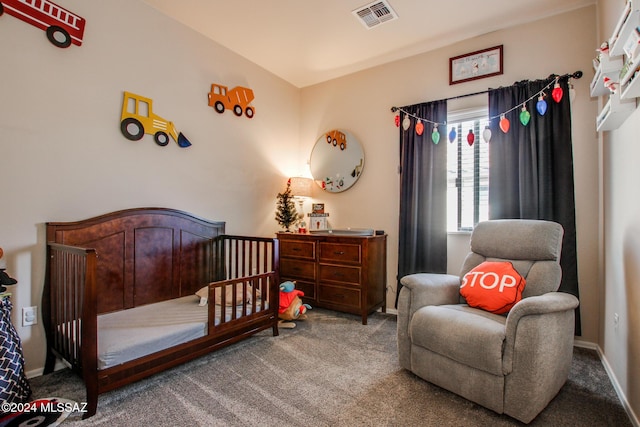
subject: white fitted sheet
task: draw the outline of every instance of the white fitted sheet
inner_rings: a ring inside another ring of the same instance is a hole
[[[205,336],[207,332],[207,306],[199,307],[199,297],[193,296],[179,298],[102,315],[98,316],[98,369],[104,369]]]
[[[208,325],[208,306],[199,306],[199,296],[188,296],[111,313],[104,314],[98,316],[98,369],[104,369],[118,365],[207,335]],[[227,321],[231,320],[232,311],[235,307],[237,317],[241,316],[242,310],[241,306],[225,308],[225,317]],[[220,306],[216,306],[216,325],[220,323]],[[246,315],[250,314],[252,309],[251,303],[246,305]],[[261,309],[258,304],[257,310]]]

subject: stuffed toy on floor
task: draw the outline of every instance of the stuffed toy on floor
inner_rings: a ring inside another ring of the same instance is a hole
[[[293,328],[297,325],[291,320],[302,320],[306,319],[306,311],[312,307],[308,304],[304,304],[300,298],[305,295],[302,291],[295,289],[295,282],[287,281],[279,285],[280,292],[279,295],[279,313],[278,315],[280,319],[279,326],[285,328]]]

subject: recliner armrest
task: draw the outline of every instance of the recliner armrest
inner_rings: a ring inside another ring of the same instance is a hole
[[[411,340],[409,334],[409,325],[414,313],[422,307],[429,305],[458,304],[459,300],[460,280],[458,276],[442,274],[426,273],[418,273],[405,276],[401,279],[402,288],[397,302],[398,316],[397,320],[398,336],[398,350],[400,366],[411,371]]]
[[[562,292],[550,292],[542,295],[525,298],[518,302],[509,312],[507,318],[507,335],[509,335],[509,329],[516,327],[519,319],[528,315],[534,315],[564,311],[575,309],[580,304],[576,297],[570,294]]]
[[[518,302],[507,315],[505,335],[505,344],[503,360],[503,367],[506,374],[511,372],[513,357],[517,344],[517,334],[525,334],[530,335],[524,340],[532,348],[536,348],[535,338],[550,342],[557,340],[562,341],[561,335],[565,333],[552,320],[562,313],[573,311],[579,304],[579,300],[573,295],[562,292],[550,292],[542,295],[525,298]],[[527,322],[527,327],[518,325],[523,318],[531,316],[533,323]],[[573,318],[573,312],[570,317]]]
[[[433,305],[456,304],[460,302],[460,279],[457,275],[426,273],[418,273],[405,276],[401,280],[401,284],[411,291],[411,311],[412,313],[421,307],[428,305]]]

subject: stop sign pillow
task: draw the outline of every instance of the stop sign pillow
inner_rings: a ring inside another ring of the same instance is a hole
[[[508,312],[522,297],[522,292],[526,284],[525,279],[516,271],[511,262],[505,261],[486,261],[477,266],[464,275],[459,293],[466,299],[468,306],[482,309],[497,314],[503,314]]]

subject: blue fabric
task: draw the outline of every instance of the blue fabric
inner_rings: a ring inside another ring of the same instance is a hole
[[[8,297],[0,299],[0,402],[26,402],[32,393],[24,371],[24,360],[20,338],[17,333],[11,321],[11,317],[12,303]]]

